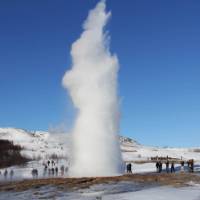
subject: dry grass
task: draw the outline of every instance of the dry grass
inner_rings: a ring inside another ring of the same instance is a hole
[[[192,181],[196,183],[200,183],[200,176],[194,174],[188,173],[167,174],[163,174],[150,173],[146,174],[140,174],[126,175],[114,177],[104,177],[82,178],[56,178],[44,179],[26,180],[15,182],[5,183],[1,183],[0,186],[0,191],[23,191],[34,188],[40,188],[40,187],[49,185],[58,187],[58,188],[66,191],[69,190],[74,190],[82,188],[87,188],[92,185],[96,184],[109,183],[116,183],[122,181],[129,181],[143,183],[147,184],[151,184],[168,185],[178,187],[183,186],[187,186],[188,182]]]

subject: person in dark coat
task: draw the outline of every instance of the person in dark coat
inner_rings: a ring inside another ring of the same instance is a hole
[[[174,161],[173,163],[172,161],[171,166],[171,173],[174,173],[175,171]]]
[[[194,160],[191,160],[190,166],[191,172],[194,172]]]
[[[48,176],[51,176],[51,168],[48,168]]]
[[[4,177],[6,180],[8,173],[7,168],[4,172]]]
[[[64,171],[65,171],[64,165],[63,164],[60,168],[61,172],[62,177],[64,175]]]
[[[166,166],[166,172],[169,173],[169,161],[167,159]]]
[[[55,163],[53,159],[51,162],[52,167],[55,166]]]
[[[127,163],[127,173],[132,173],[132,166],[130,162],[128,165]]]
[[[34,178],[38,178],[38,170],[36,169],[32,169],[31,173],[33,177]]]
[[[56,167],[55,170],[56,176],[58,176],[58,167]]]
[[[162,171],[162,162],[160,160],[159,165],[159,173],[163,172]]]
[[[156,171],[159,172],[159,162],[156,162]]]
[[[46,176],[48,168],[46,164],[44,165],[43,176]]]
[[[53,177],[54,175],[55,169],[53,167],[51,170]]]
[[[14,173],[14,172],[11,168],[10,175],[10,179],[13,179]]]
[[[181,170],[183,173],[184,169],[184,161],[181,161]]]

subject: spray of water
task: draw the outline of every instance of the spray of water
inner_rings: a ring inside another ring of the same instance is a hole
[[[119,105],[117,93],[117,76],[119,67],[117,57],[109,52],[109,41],[108,34],[104,32],[104,28],[112,13],[106,11],[105,1],[100,1],[93,10],[90,11],[88,16],[83,25],[83,32],[78,40],[73,43],[71,51],[72,61],[72,69],[66,72],[63,78],[63,86],[67,89],[75,107],[78,112],[73,131],[73,145],[72,158],[70,170],[70,175],[78,177],[89,176],[111,176],[121,173],[121,155],[117,136],[119,123]]]

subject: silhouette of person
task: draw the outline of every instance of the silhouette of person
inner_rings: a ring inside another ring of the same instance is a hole
[[[174,173],[175,171],[174,161],[173,163],[172,161],[171,166],[171,173]]]
[[[160,160],[159,165],[159,173],[163,172],[162,171],[162,162]]]
[[[56,167],[55,170],[56,176],[58,176],[58,167]]]
[[[4,172],[4,177],[6,180],[8,173],[7,168]]]
[[[14,175],[14,171],[12,169],[10,172],[10,178],[12,179]]]
[[[127,163],[127,173],[132,173],[132,166],[130,162],[128,165]]]
[[[159,162],[156,162],[156,171],[159,172]]]
[[[169,161],[167,159],[166,166],[166,172],[169,173]]]

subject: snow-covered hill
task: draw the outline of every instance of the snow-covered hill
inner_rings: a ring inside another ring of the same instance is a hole
[[[21,152],[27,157],[36,159],[43,158],[48,158],[55,154],[60,157],[68,157],[70,154],[70,150],[71,138],[70,134],[52,134],[48,132],[38,131],[28,131],[20,129],[12,128],[0,128],[0,139],[6,139],[11,141],[15,144],[21,145],[25,149]],[[148,160],[150,157],[161,156],[167,156],[175,158],[192,159],[192,158],[200,162],[200,148],[166,148],[150,147],[144,146],[129,138],[124,137],[120,136],[119,139],[120,144],[124,161]]]
[[[33,132],[20,129],[10,128],[0,128],[0,139],[3,139],[13,141],[14,144],[18,144],[24,148],[22,152],[22,154],[26,156],[27,157],[35,159],[43,158],[47,158],[51,156],[56,154],[60,157],[64,157],[68,156],[69,152],[70,142],[70,136],[66,134],[51,134],[47,132],[39,131],[35,131]]]

